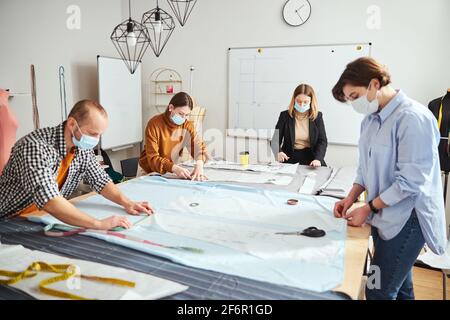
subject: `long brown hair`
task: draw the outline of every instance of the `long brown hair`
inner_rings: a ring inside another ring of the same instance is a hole
[[[347,85],[368,87],[372,79],[378,79],[382,87],[389,85],[391,82],[391,76],[386,67],[371,57],[362,57],[348,64],[345,69],[340,78],[332,90],[333,95],[335,99],[341,102],[346,102],[347,99],[342,89]]]
[[[311,108],[309,111],[309,117],[311,120],[315,120],[317,118],[318,114],[318,107],[317,98],[314,90],[310,85],[306,84],[300,84],[294,91],[291,101],[288,108],[288,112],[291,117],[295,116],[294,115],[294,110],[295,100],[298,95],[303,94],[310,97],[311,99]]]
[[[194,106],[193,100],[190,96],[190,95],[184,92],[180,92],[176,94],[175,94],[170,101],[169,104],[173,105],[176,108],[188,106],[191,109],[189,110],[193,110]],[[169,109],[169,107],[167,107],[166,111],[170,110]]]

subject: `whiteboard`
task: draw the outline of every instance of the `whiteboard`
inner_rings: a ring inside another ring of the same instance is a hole
[[[274,129],[281,111],[287,110],[295,89],[299,84],[304,83],[311,85],[315,90],[318,100],[319,111],[323,112],[324,121],[329,143],[351,145],[357,145],[359,137],[360,125],[363,116],[357,113],[349,106],[335,100],[331,91],[348,63],[360,57],[371,55],[371,44],[341,44],[339,45],[320,45],[258,48],[230,48],[229,53],[229,86],[228,109],[229,113],[228,124],[229,129]]]
[[[132,145],[142,141],[142,97],[141,88],[142,84],[140,64],[135,73],[131,74],[123,61],[119,59],[98,56],[98,62],[99,96],[99,102],[107,110],[109,121],[109,126],[101,138],[101,148],[105,150],[114,149]]]

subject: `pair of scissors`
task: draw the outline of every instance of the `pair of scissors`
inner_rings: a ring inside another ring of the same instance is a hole
[[[279,232],[275,234],[280,235],[288,235],[305,236],[315,238],[324,237],[326,234],[327,233],[323,230],[319,229],[315,227],[310,227],[302,231],[292,232]]]

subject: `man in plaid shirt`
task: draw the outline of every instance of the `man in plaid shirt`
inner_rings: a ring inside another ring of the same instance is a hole
[[[133,202],[124,195],[111,180],[96,159],[93,149],[97,144],[102,133],[106,130],[108,123],[107,113],[103,107],[95,101],[84,100],[77,103],[70,113],[67,121],[55,127],[40,129],[33,132],[19,140],[12,149],[11,156],[0,177],[0,218],[13,216],[38,209],[44,210],[65,223],[76,226],[92,229],[108,230],[118,227],[130,228],[131,224],[125,216],[112,216],[103,220],[98,220],[79,210],[66,199],[72,194],[82,179],[86,180],[95,191],[107,199],[122,206],[127,213],[133,215],[144,214],[152,214],[153,210],[148,202]]]

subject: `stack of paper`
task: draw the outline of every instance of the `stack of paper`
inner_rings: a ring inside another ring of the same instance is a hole
[[[213,169],[231,170],[242,171],[247,171],[268,173],[279,174],[287,174],[296,175],[299,164],[295,164],[277,163],[279,162],[264,164],[256,164],[242,165],[239,163],[220,160],[209,161],[209,162],[205,164],[204,168]],[[192,167],[196,164],[194,161],[183,162],[183,166]]]
[[[337,169],[333,168],[330,178],[319,188],[318,194],[322,196],[329,196],[342,199],[346,197],[353,185],[354,181],[356,177],[356,168],[352,167],[343,167]]]

